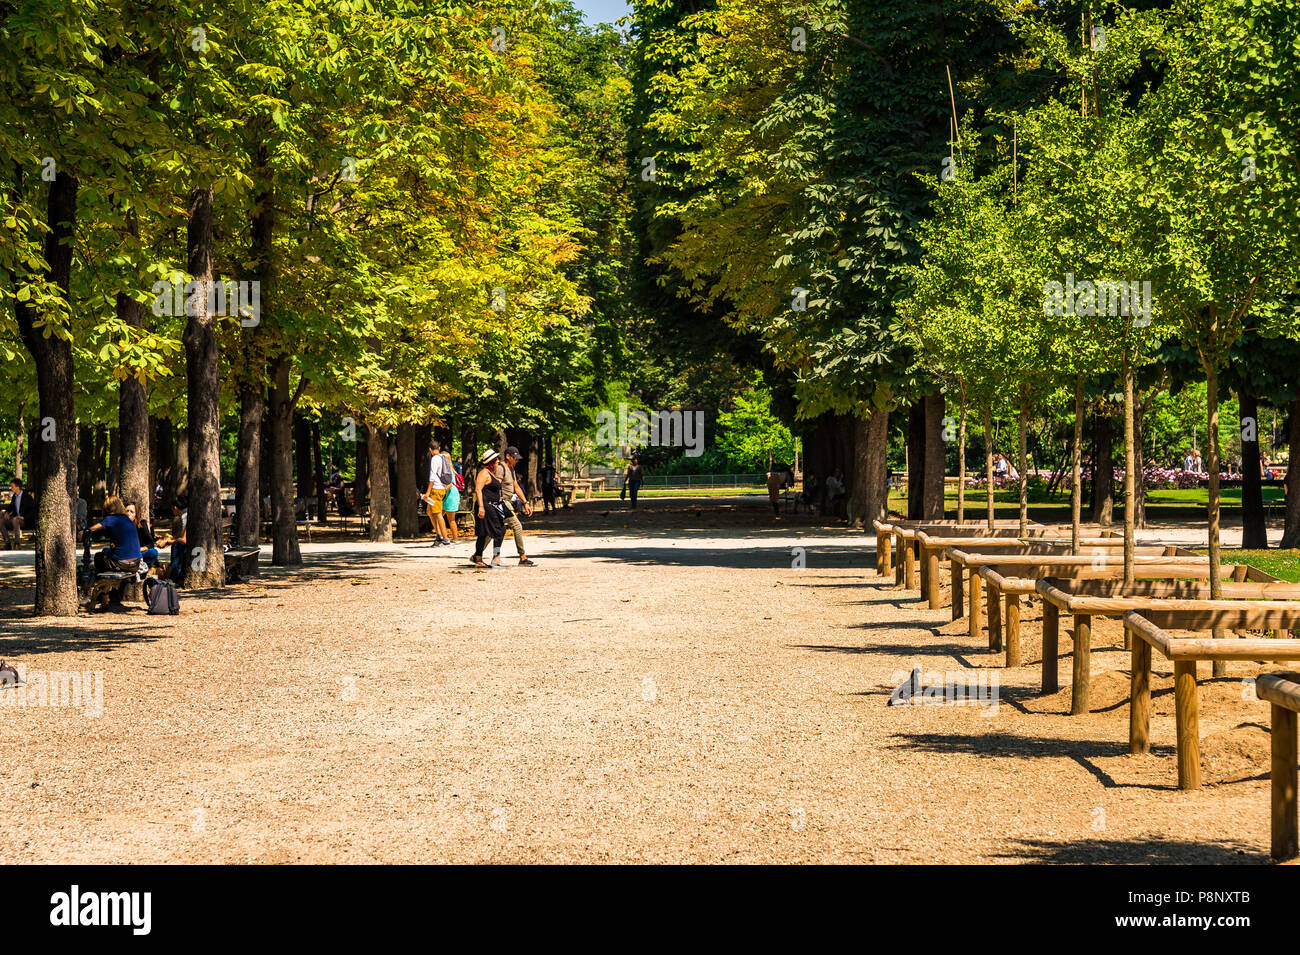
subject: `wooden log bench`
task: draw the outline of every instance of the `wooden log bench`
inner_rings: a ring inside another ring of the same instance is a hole
[[[1290,860],[1300,854],[1300,825],[1297,814],[1297,713],[1300,709],[1300,674],[1293,671],[1282,671],[1261,675],[1256,682],[1256,695],[1271,705],[1271,857],[1278,861]]]
[[[243,582],[257,575],[260,548],[254,547],[229,547],[224,550],[225,572],[225,579],[227,584],[231,584]]]
[[[1179,790],[1198,789],[1201,783],[1197,686],[1197,663],[1202,660],[1245,661],[1300,661],[1300,638],[1246,638],[1228,639],[1200,636],[1175,636],[1170,630],[1210,631],[1218,629],[1291,631],[1300,626],[1300,602],[1215,600],[1211,601],[1171,601],[1160,609],[1129,610],[1123,617],[1125,627],[1131,636],[1132,655],[1130,703],[1130,753],[1135,755],[1149,753],[1151,701],[1150,683],[1152,651],[1157,651],[1174,664],[1176,741]]]
[[[1043,598],[1044,606],[1053,608],[1053,620],[1058,636],[1060,613],[1073,614],[1072,695],[1071,716],[1088,712],[1090,704],[1091,643],[1094,618],[1119,618],[1129,611],[1157,610],[1188,602],[1207,601],[1212,597],[1208,566],[1197,568],[1200,579],[1191,579],[1186,569],[1176,570],[1177,579],[1145,579],[1126,584],[1121,580],[1097,580],[1069,581],[1048,578],[1036,581],[1036,592]],[[1275,580],[1271,582],[1226,582],[1221,584],[1221,600],[1283,600],[1300,601],[1300,585]],[[1044,684],[1050,672],[1056,673],[1057,661],[1043,652]],[[1238,568],[1225,566],[1226,574],[1235,575]]]
[[[1026,537],[951,537],[943,533],[918,532],[917,539],[923,558],[923,582],[931,610],[942,607],[941,591],[939,585],[939,567],[941,559],[945,557],[950,561],[952,583],[950,598],[953,621],[964,616],[965,563],[950,553],[955,549],[963,553],[1034,554],[1069,554],[1073,542],[1068,538],[1048,536],[1049,528],[1032,528]],[[1122,546],[1123,541],[1108,537],[1080,538],[1080,544],[1095,548]]]
[[[1123,558],[1110,552],[1086,554],[1035,554],[975,553],[951,546],[946,553],[958,566],[954,568],[954,578],[959,578],[963,567],[968,571],[969,589],[968,631],[971,639],[977,639],[984,624],[984,599],[986,595],[989,615],[988,630],[990,650],[999,651],[1002,647],[1001,604],[1003,579],[1032,580],[1046,576],[1067,577],[1114,576],[1116,566],[1123,573]],[[1135,551],[1134,564],[1160,576],[1172,569],[1204,563],[1208,568],[1208,558],[1193,556],[1187,557],[1166,555],[1172,545],[1147,545]],[[1017,604],[1015,612],[1018,647],[1019,597],[1035,591],[1017,583],[1012,592]],[[995,578],[983,573],[986,568],[993,568],[999,575]]]
[[[886,524],[898,561],[895,570],[895,584],[906,589],[917,589],[917,570],[919,555],[917,537],[919,531],[941,531],[952,537],[968,538],[993,536],[1014,539],[1019,536],[1019,520],[1011,521],[997,521],[992,532],[988,529],[987,522],[927,521],[896,521]],[[1030,533],[1042,525],[1030,523]],[[880,533],[878,529],[878,554],[880,545]]]
[[[987,528],[986,522],[959,522],[954,520],[932,521],[922,521],[892,518],[883,520],[873,519],[877,542],[877,574],[883,577],[896,572],[896,584],[901,586],[904,581],[901,563],[895,567],[893,547],[895,533],[899,528],[904,530],[917,526],[936,528],[968,529],[973,532],[979,528]],[[1018,528],[1018,521],[1013,522],[1003,521],[997,523],[1004,527],[1014,526]],[[901,550],[897,556],[901,562]]]

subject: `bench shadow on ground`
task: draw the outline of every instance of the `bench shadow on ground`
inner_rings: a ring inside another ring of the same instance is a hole
[[[1158,791],[1174,791],[1177,783],[1119,782],[1095,763],[1095,759],[1128,756],[1128,741],[1093,740],[999,733],[977,734],[948,733],[896,734],[891,748],[901,750],[916,748],[934,753],[972,755],[984,757],[1034,760],[1046,757],[1063,757],[1071,759],[1097,779],[1107,789],[1146,789]],[[1177,750],[1173,745],[1152,742],[1150,750],[1152,756],[1173,756]]]
[[[3,628],[0,632],[0,659],[49,653],[87,651],[108,652],[118,647],[134,643],[146,643],[174,636],[177,626],[183,626],[186,600],[201,600],[206,604],[265,600],[284,590],[325,578],[336,579],[354,574],[362,577],[385,563],[402,559],[400,554],[366,551],[350,551],[325,554],[313,554],[300,566],[280,568],[260,564],[258,575],[247,582],[234,584],[221,589],[199,590],[180,589],[181,615],[176,618],[148,615],[143,604],[131,602],[108,610],[84,611],[75,617],[33,617],[31,603],[33,591],[27,588],[23,594],[24,603],[4,606]]]
[[[945,657],[957,660],[961,666],[970,669],[987,668],[977,661],[972,662],[971,658],[978,650],[969,645],[949,644],[909,644],[863,645],[856,646],[827,644],[799,644],[789,645],[789,649],[803,649],[823,653],[840,653],[848,655],[880,655],[922,658],[932,665]]]
[[[647,566],[678,566],[738,569],[778,569],[799,572],[793,565],[796,557],[791,546],[758,546],[742,548],[709,548],[707,541],[691,542],[673,547],[630,545],[623,549],[585,548],[561,550],[538,556],[549,561],[586,560]],[[865,570],[874,566],[874,557],[860,546],[813,546],[806,547],[802,557],[812,569],[844,568],[851,570]],[[833,583],[797,582],[790,586],[840,588],[863,587],[866,577],[847,578],[840,576]]]
[[[1076,840],[1018,839],[1004,851],[992,853],[993,857],[1021,862],[1056,864],[1269,864],[1268,855],[1255,846],[1239,841],[1219,840],[1208,842],[1152,838],[1120,839],[1113,840],[1092,838]]]

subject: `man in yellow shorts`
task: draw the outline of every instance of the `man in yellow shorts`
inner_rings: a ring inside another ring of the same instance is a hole
[[[432,439],[429,446],[430,456],[430,470],[428,486],[424,499],[426,504],[426,512],[436,536],[434,546],[450,545],[453,541],[449,539],[443,512],[443,501],[454,480],[454,473],[447,459],[441,452],[440,442],[436,439]]]

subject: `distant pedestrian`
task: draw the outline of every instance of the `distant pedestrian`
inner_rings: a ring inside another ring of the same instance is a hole
[[[539,478],[544,505],[544,513],[549,513],[555,510],[555,502],[559,488],[556,468],[550,464],[546,464],[540,469]]]
[[[794,474],[792,468],[782,465],[767,473],[767,485],[770,503],[773,509],[775,519],[780,520],[780,508],[779,501],[781,492],[788,487],[792,487],[794,483]]]
[[[638,456],[634,455],[624,475],[624,489],[631,499],[631,507],[636,508],[639,489],[644,481],[643,471]]]

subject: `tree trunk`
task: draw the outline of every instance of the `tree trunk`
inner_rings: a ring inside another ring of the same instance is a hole
[[[120,429],[112,426],[108,431],[108,463],[105,494],[121,497],[121,460]]]
[[[180,426],[175,429],[175,448],[173,485],[175,495],[189,495],[189,448],[188,427]]]
[[[269,447],[267,422],[266,359],[261,320],[266,314],[275,285],[273,278],[273,238],[275,223],[274,194],[267,163],[267,153],[264,140],[258,135],[255,150],[255,178],[261,184],[255,196],[255,206],[250,220],[251,252],[250,280],[258,285],[261,311],[254,326],[240,326],[243,364],[239,385],[240,413],[236,482],[236,540],[242,546],[256,546],[260,543],[262,520],[262,500],[270,492],[269,470],[264,459]]]
[[[91,499],[95,468],[93,459],[94,445],[94,438],[93,429],[88,425],[78,425],[77,432],[78,437],[77,444],[78,448],[77,463],[77,495],[89,503]]]
[[[983,421],[985,440],[986,517],[988,531],[993,531],[995,524],[995,508],[993,474],[993,445],[991,407],[986,405],[983,411]]]
[[[1242,510],[1243,530],[1242,547],[1248,549],[1267,549],[1268,545],[1265,515],[1262,493],[1259,441],[1258,399],[1250,388],[1244,387],[1239,390],[1240,419],[1242,426]],[[1252,440],[1247,441],[1244,436],[1247,432],[1247,420],[1252,426]]]
[[[328,492],[326,482],[325,466],[322,451],[320,425],[320,421],[312,421],[310,427],[310,437],[312,452],[312,459],[313,475],[317,498],[317,518],[319,523],[328,525]]]
[[[78,611],[76,568],[77,553],[74,530],[76,489],[77,439],[74,399],[74,362],[71,342],[36,327],[37,313],[27,302],[14,302],[18,330],[35,366],[39,403],[37,433],[43,441],[35,480],[38,510],[35,551],[35,615],[40,616],[74,616]],[[49,190],[46,216],[48,228],[44,245],[44,256],[48,269],[46,279],[60,289],[65,300],[69,299],[78,185],[76,179],[58,172]],[[21,193],[21,172],[15,187]]]
[[[946,448],[943,435],[944,429],[945,399],[941,391],[924,397],[925,441],[923,475],[923,517],[928,520],[944,520],[944,507]]]
[[[1218,378],[1217,369],[1211,367],[1207,372],[1207,462],[1209,490],[1207,511],[1208,521],[1208,554],[1211,571],[1210,575],[1211,599],[1220,599],[1222,595],[1222,580],[1218,569],[1221,563],[1220,552],[1220,468],[1218,434]],[[1212,667],[1212,673],[1215,678],[1226,676],[1226,661],[1215,660]],[[1214,638],[1224,635],[1220,628],[1213,631]]]
[[[1287,478],[1285,488],[1285,519],[1284,532],[1280,547],[1293,549],[1300,547],[1300,396],[1290,402],[1288,430],[1288,459]]]
[[[867,416],[860,416],[854,419],[852,473],[850,477],[849,517],[853,525],[869,528],[874,519],[883,519],[887,511],[888,477],[886,463],[889,411],[877,408]]]
[[[240,385],[240,417],[236,474],[236,541],[241,546],[256,546],[260,540],[261,510],[262,433],[265,410],[265,397],[259,371],[256,381],[250,376]]]
[[[151,434],[147,406],[147,394],[144,384],[131,375],[119,384],[119,430],[120,488],[123,499],[136,502],[138,519],[147,523],[150,519],[154,487],[151,476],[150,447]],[[144,306],[123,293],[118,293],[116,304],[118,318],[128,325],[138,329],[144,328]]]
[[[1125,496],[1123,559],[1124,584],[1131,584],[1134,580],[1134,551],[1137,484],[1135,469],[1137,464],[1134,443],[1135,432],[1134,421],[1134,374],[1130,357],[1126,351],[1123,361],[1125,474],[1124,482]]]
[[[184,580],[188,588],[224,587],[224,562],[220,476],[220,375],[219,356],[209,292],[213,282],[213,187],[209,185],[191,190],[187,242],[188,270],[199,289],[187,299],[187,320],[183,338],[186,354],[189,461],[189,502],[186,537],[189,557]]]
[[[154,449],[151,453],[151,464],[155,471],[153,479],[163,485],[164,512],[169,513],[166,502],[174,498],[177,492],[175,483],[176,467],[176,455],[173,424],[169,419],[161,417],[151,418],[153,426]]]
[[[362,435],[354,439],[354,502],[359,515],[362,507],[366,505],[369,495],[369,455],[368,440]],[[355,426],[364,429],[364,425]]]
[[[1093,521],[1104,527],[1113,524],[1113,484],[1114,480],[1113,431],[1113,423],[1108,413],[1104,411],[1094,416],[1093,501]]]
[[[1027,534],[1028,526],[1028,509],[1027,494],[1028,480],[1027,447],[1028,405],[1023,400],[1019,410],[1018,433],[1018,469],[1020,474],[1019,489],[1019,533],[1023,535]]]
[[[961,398],[959,428],[957,519],[959,523],[964,523],[965,515],[965,506],[964,502],[966,482],[967,422],[967,411],[964,386],[963,385]]]
[[[392,506],[389,481],[388,433],[386,429],[372,427],[367,424],[366,428],[369,465],[370,500],[368,530],[368,539],[373,542],[391,542],[393,538],[392,521]]]
[[[907,452],[907,517],[912,520],[918,520],[924,517],[926,437],[926,422],[925,403],[923,398],[918,398],[910,406],[908,419]]]
[[[416,505],[418,494],[423,491],[423,486],[417,489],[416,470],[415,425],[408,423],[398,424],[396,435],[397,442],[396,533],[399,538],[414,538],[420,535],[420,513]]]
[[[270,399],[272,530],[273,551],[272,564],[278,566],[294,566],[303,564],[298,537],[293,482],[292,427],[294,398],[290,386],[291,357],[282,353],[270,361],[271,386]]]
[[[305,417],[300,413],[295,412],[293,419],[293,434],[295,457],[296,497],[304,502],[304,507],[308,507],[314,495],[310,440],[310,427]]]
[[[14,477],[20,481],[24,481],[24,445],[26,434],[26,425],[24,416],[21,411],[22,405],[20,405],[15,443]]]
[[[1134,406],[1134,451],[1136,491],[1135,512],[1136,528],[1146,529],[1145,492],[1145,456],[1144,449],[1145,427],[1145,402],[1138,393]]]
[[[476,427],[466,423],[461,430],[461,446],[462,460],[464,455],[468,454],[468,463],[472,465],[477,463],[478,458],[477,435]],[[468,483],[468,474],[465,479]]]

